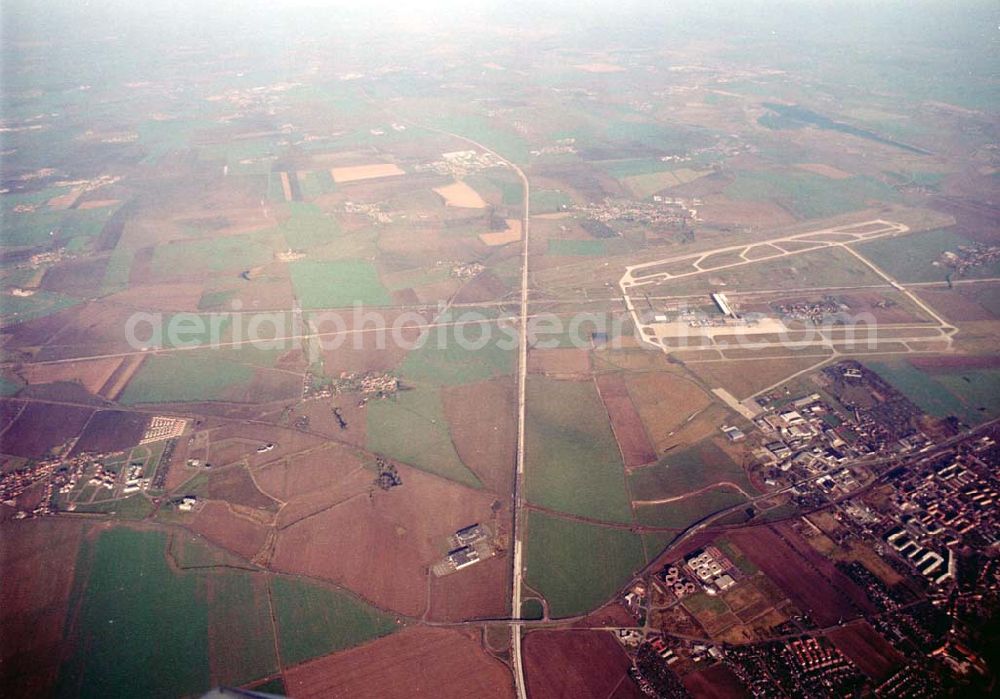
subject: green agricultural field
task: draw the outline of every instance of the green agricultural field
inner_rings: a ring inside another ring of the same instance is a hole
[[[304,309],[351,307],[356,304],[369,305],[388,305],[392,303],[391,296],[381,283],[373,265],[363,260],[347,260],[325,261],[300,260],[288,264],[296,295]]]
[[[8,326],[47,316],[80,303],[80,300],[63,294],[44,290],[39,290],[30,296],[22,297],[5,295],[2,302],[0,320],[0,326]]]
[[[642,524],[648,526],[683,529],[716,512],[746,502],[746,498],[732,489],[714,489],[673,502],[663,504],[639,506],[637,510],[637,519]]]
[[[684,598],[683,605],[693,614],[697,615],[707,612],[718,615],[727,613],[729,609],[725,602],[720,598],[716,596],[711,596],[704,592]]]
[[[278,230],[283,236],[288,248],[295,250],[302,250],[328,244],[335,241],[341,233],[341,229],[336,219],[330,215],[323,213],[316,205],[297,202],[289,202],[291,217],[279,226]]]
[[[512,373],[514,364],[514,350],[501,347],[501,341],[507,339],[507,335],[502,335],[494,322],[430,329],[422,346],[409,352],[398,370],[405,379],[420,383],[429,383],[437,385],[453,385],[477,382]],[[461,314],[456,319],[461,320]]]
[[[50,244],[63,216],[63,212],[45,209],[45,204],[41,204],[36,211],[28,213],[3,213],[4,236],[4,245],[12,247],[22,247],[38,246]]]
[[[460,135],[483,144],[494,150],[502,156],[515,162],[523,164],[529,161],[529,147],[521,137],[512,131],[503,130],[496,127],[496,121],[483,116],[469,114],[465,116],[458,111],[446,109],[444,105],[435,105],[434,111],[423,120],[439,129]]]
[[[526,584],[546,597],[551,616],[558,617],[585,613],[598,607],[606,601],[645,564],[640,536],[626,530],[577,522],[531,510],[528,517],[526,552]]]
[[[685,129],[673,124],[669,125],[655,122],[636,121],[633,115],[629,114],[619,119],[609,121],[603,135],[609,140],[625,144],[639,144],[651,149],[684,152],[711,141],[705,133],[692,129]]]
[[[159,314],[162,321],[159,334],[150,335],[148,325],[137,325],[136,336],[147,342],[148,346],[171,348],[175,347],[216,346],[227,338],[232,319],[231,315],[222,313],[212,314],[179,313],[175,314]]]
[[[264,576],[227,567],[218,550],[199,541],[184,542],[193,559],[215,565],[181,573],[169,566],[165,557],[167,537],[163,532],[118,528],[102,531],[94,544],[85,541],[79,553],[70,609],[79,609],[68,618],[66,629],[73,653],[62,665],[56,696],[90,695],[108,697],[196,695],[214,685],[240,685],[278,671]]]
[[[213,682],[240,685],[278,672],[278,665],[275,653],[274,636],[268,599],[267,581],[263,574],[229,570],[220,568],[208,574],[200,574],[199,591],[209,602],[209,647],[212,664]]]
[[[240,163],[245,160],[259,161],[275,154],[279,148],[276,142],[266,138],[258,139],[243,139],[217,144],[202,146],[198,147],[198,158],[203,161],[224,161],[229,168],[230,176],[240,173],[267,173],[271,167],[270,159],[260,162]]]
[[[109,294],[126,288],[129,282],[131,266],[134,259],[134,251],[121,246],[114,248],[110,256],[100,291],[101,295]]]
[[[215,568],[237,569],[241,568],[250,571],[257,571],[252,565],[242,558],[223,549],[206,544],[204,540],[183,530],[180,530],[171,535],[167,549],[167,555],[175,566],[182,570],[193,570]],[[166,508],[161,508],[160,513],[164,512]]]
[[[76,506],[75,511],[82,513],[103,513],[112,514],[119,519],[132,520],[143,520],[153,512],[153,503],[139,492],[123,499],[90,503],[83,502]]]
[[[348,648],[391,633],[397,629],[394,617],[385,614],[345,593],[322,587],[291,577],[275,577],[271,583],[282,658],[286,665],[293,665],[312,658]]]
[[[631,511],[625,491],[622,460],[603,405],[592,382],[561,381],[531,377],[527,385],[526,468],[526,496],[531,503],[559,511],[611,522],[632,523]]]
[[[594,166],[616,179],[621,180],[626,178],[657,173],[669,170],[671,165],[656,158],[642,158],[640,159],[631,159],[594,162]]]
[[[531,192],[531,214],[540,214],[557,212],[563,209],[563,207],[572,205],[572,200],[568,195],[561,191],[557,190],[539,190]]]
[[[0,376],[0,396],[10,396],[15,394],[22,389],[24,384],[20,382],[13,377],[8,377]]]
[[[649,532],[641,535],[646,554],[647,563],[652,561],[670,545],[672,541],[676,538],[676,534],[671,532]]]
[[[689,493],[713,484],[726,481],[734,483],[749,492],[752,487],[744,471],[721,449],[709,439],[683,450],[670,453],[655,464],[632,471],[629,476],[629,485],[633,499],[640,500],[662,499]]]
[[[428,268],[417,268],[398,273],[393,273],[391,277],[392,282],[385,281],[385,286],[391,291],[395,291],[443,282],[450,278],[450,270],[443,266],[436,266]]]
[[[578,240],[556,239],[548,239],[548,254],[556,256],[600,256],[606,254],[606,246],[604,240]]]
[[[266,368],[273,368],[281,356],[288,352],[284,349],[266,349],[247,344],[238,346],[226,346],[213,349],[209,348],[192,350],[184,353],[184,357],[198,359],[208,357],[251,367]]]
[[[865,365],[878,374],[927,413],[939,417],[955,416],[968,424],[979,424],[1000,415],[1000,371],[987,369],[951,370],[930,373],[917,368],[908,362],[900,360],[893,362],[865,361]]]
[[[150,266],[153,276],[159,278],[172,278],[181,275],[208,274],[226,271],[240,271],[263,265],[272,260],[273,250],[271,246],[265,244],[260,237],[248,235],[236,235],[201,239],[185,240],[157,246],[154,250]]]
[[[174,574],[164,556],[166,537],[162,532],[140,531],[121,528],[102,531],[94,544],[82,543],[69,607],[80,611],[68,619],[66,630],[72,654],[62,664],[55,696],[146,697],[170,697],[199,694],[211,688],[208,630],[209,618],[208,602],[199,590],[199,578],[191,574]]]
[[[119,400],[124,405],[147,403],[186,402],[224,399],[229,389],[246,384],[253,378],[254,372],[250,367],[213,356],[208,353],[190,356],[185,352],[170,354],[154,355],[147,358],[138,372],[127,385]]]
[[[902,282],[924,282],[945,280],[951,269],[938,263],[945,251],[957,253],[960,246],[973,245],[972,241],[949,230],[938,230],[929,232],[881,239],[858,245],[854,248],[884,271]],[[970,278],[1000,277],[1000,261],[993,264],[972,267],[967,270],[965,277]]]
[[[87,210],[79,209],[66,211],[57,228],[59,239],[70,252],[78,253],[88,248],[91,241],[101,233],[107,221],[118,207],[103,207],[103,208]]]
[[[717,547],[735,564],[740,571],[749,575],[753,575],[759,572],[758,567],[748,559],[740,548],[725,537],[721,537],[712,543]]]
[[[417,468],[472,487],[482,487],[479,479],[463,464],[454,447],[443,409],[439,391],[435,388],[423,386],[413,390],[402,391],[392,398],[370,402],[366,408],[367,422],[367,446],[370,450],[404,462]]]
[[[544,615],[544,609],[542,603],[537,599],[531,598],[523,601],[521,607],[521,618],[525,619],[534,620],[542,619]]]
[[[892,187],[869,177],[856,177],[840,180],[834,180],[817,174],[788,170],[786,171],[740,172],[734,181],[726,190],[726,195],[735,199],[758,201],[770,201],[789,209],[803,219],[825,218],[870,207],[870,202],[897,202],[900,196]]]
[[[316,170],[318,171],[302,172],[298,173],[298,180],[303,199],[311,200],[324,194],[330,193],[336,188],[332,176],[328,170]]]

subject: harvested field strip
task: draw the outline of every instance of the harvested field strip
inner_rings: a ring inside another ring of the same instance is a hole
[[[457,181],[443,187],[436,188],[432,190],[444,199],[446,205],[451,207],[481,209],[487,207],[487,202],[480,196],[478,192],[466,183],[461,181]]]
[[[545,596],[551,616],[558,617],[585,613],[600,606],[645,563],[639,536],[629,531],[578,522],[531,510],[527,519],[526,570],[526,583]]]
[[[507,228],[505,231],[485,233],[479,234],[479,239],[488,246],[498,246],[521,240],[521,221],[517,219],[507,219]]]
[[[640,416],[628,393],[623,374],[603,374],[597,378],[597,384],[600,395],[610,418],[613,433],[618,443],[626,468],[636,467],[656,460],[656,452],[647,435]]]
[[[331,168],[330,173],[335,183],[346,183],[364,180],[403,175],[405,172],[395,164],[384,163]]]

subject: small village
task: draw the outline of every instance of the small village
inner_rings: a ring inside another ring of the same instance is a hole
[[[697,207],[701,204],[701,200],[654,195],[651,201],[639,201],[627,199],[606,199],[601,203],[574,207],[574,211],[578,212],[588,219],[602,223],[625,222],[648,226],[673,226],[686,225],[690,222],[699,220]]]

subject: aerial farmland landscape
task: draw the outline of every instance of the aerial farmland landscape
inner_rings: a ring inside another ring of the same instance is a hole
[[[193,697],[210,696],[526,698],[990,696],[1000,676],[1000,11],[985,0],[579,2],[173,2],[11,2],[0,10],[0,688],[3,697]]]

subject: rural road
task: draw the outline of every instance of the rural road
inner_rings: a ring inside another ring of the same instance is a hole
[[[515,686],[518,699],[527,699],[522,658],[520,620],[523,565],[523,542],[521,536],[521,524],[523,500],[522,491],[522,479],[524,474],[526,407],[527,347],[529,265],[530,213],[530,184],[528,178],[518,166],[483,144],[461,135],[421,125],[425,129],[448,135],[475,146],[492,155],[512,169],[518,176],[523,187],[522,238],[522,265],[520,299],[518,355],[518,416],[516,461],[512,492],[512,522],[511,539],[513,548],[512,563],[511,620],[510,626],[512,663]]]

